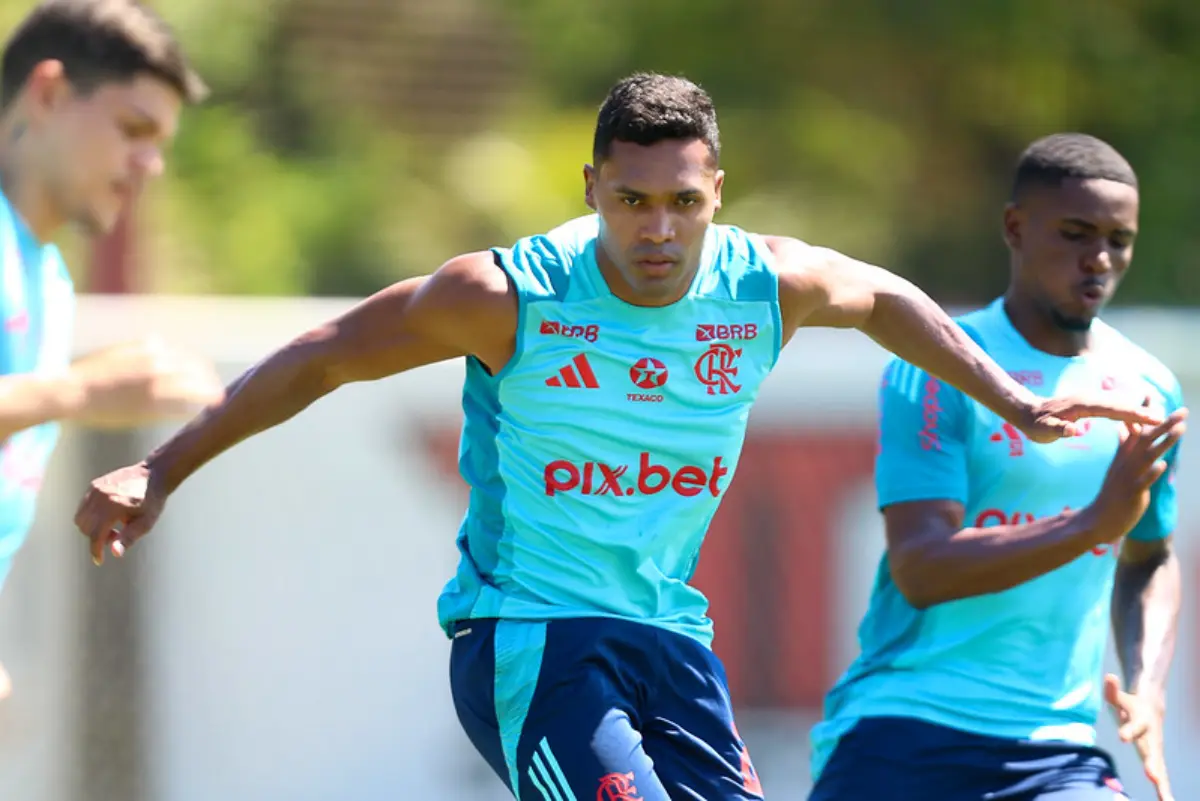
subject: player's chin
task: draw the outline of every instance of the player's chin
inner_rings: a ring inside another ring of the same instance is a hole
[[[667,296],[677,291],[681,281],[681,272],[677,267],[667,271],[656,271],[638,270],[637,275],[636,286],[640,293],[649,296]]]
[[[1085,332],[1089,331],[1101,308],[1090,309],[1078,307],[1055,309],[1054,315],[1056,325],[1063,330],[1074,332]]]

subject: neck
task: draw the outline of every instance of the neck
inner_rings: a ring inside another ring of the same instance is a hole
[[[37,238],[43,242],[48,241],[63,224],[64,220],[51,201],[45,184],[36,173],[35,162],[30,149],[31,136],[23,122],[11,112],[0,118],[0,186],[9,203]]]
[[[1004,309],[1012,325],[1030,345],[1039,350],[1052,355],[1066,357],[1078,356],[1088,350],[1091,342],[1091,330],[1078,331],[1066,329],[1059,325],[1049,313],[1039,308],[1037,304],[1021,297],[1010,287],[1004,298]]]

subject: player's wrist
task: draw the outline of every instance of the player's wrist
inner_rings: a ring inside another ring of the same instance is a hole
[[[1160,719],[1165,716],[1166,706],[1166,690],[1159,683],[1149,679],[1141,679],[1131,683],[1128,692],[1137,698],[1153,713],[1158,715]]]
[[[1014,387],[1013,394],[1008,401],[1012,411],[1010,421],[1019,427],[1026,429],[1033,427],[1042,416],[1044,400],[1013,380]]]
[[[148,492],[164,499],[170,496],[186,479],[189,473],[165,445],[144,458],[141,464],[147,475]]]

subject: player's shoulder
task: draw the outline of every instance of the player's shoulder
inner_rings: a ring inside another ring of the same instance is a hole
[[[920,394],[936,383],[938,394],[944,398],[960,398],[970,400],[958,389],[931,376],[925,371],[896,356],[891,356],[884,369],[881,387],[893,395],[898,394],[916,402]],[[985,351],[993,350],[1004,329],[997,319],[995,303],[982,308],[955,315],[951,319]]]
[[[1093,325],[1098,349],[1103,355],[1106,362],[1121,366],[1126,373],[1135,373],[1161,393],[1170,406],[1182,405],[1182,389],[1178,378],[1168,366],[1149,351],[1132,340],[1115,327],[1101,320],[1097,320]]]
[[[1011,326],[1003,309],[1003,299],[997,299],[984,307],[956,314],[951,319],[986,352],[992,353],[1007,339],[1011,332]]]
[[[520,238],[509,247],[497,247],[490,250],[499,265],[506,271],[521,294],[535,296],[564,296],[571,280],[571,276],[592,250],[599,231],[598,215],[592,214],[570,220],[546,232]]]

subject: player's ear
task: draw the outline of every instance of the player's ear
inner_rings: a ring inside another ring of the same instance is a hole
[[[1023,234],[1023,227],[1025,220],[1025,215],[1018,205],[1010,202],[1006,205],[1003,216],[1003,234],[1006,245],[1011,249],[1015,250],[1020,248]]]
[[[591,164],[585,164],[583,168],[583,174],[585,182],[585,204],[594,211],[597,211],[595,196],[596,170]]]
[[[42,118],[70,96],[72,89],[66,75],[65,68],[61,61],[54,59],[47,59],[38,63],[31,72],[25,88],[28,99],[28,108],[35,121]]]
[[[725,174],[723,170],[718,170],[716,174],[714,183],[715,193],[714,211],[719,211],[722,206],[722,191]]]

